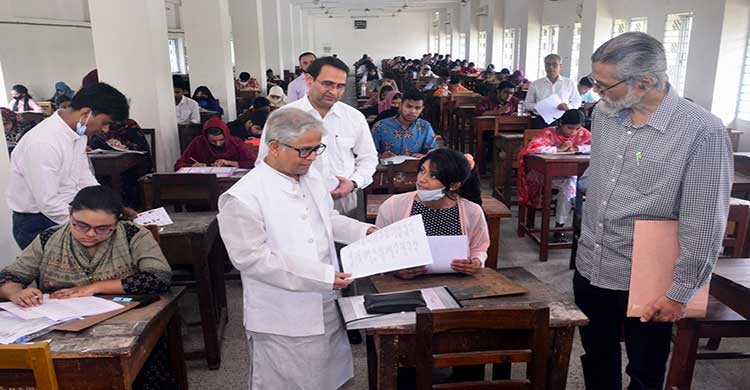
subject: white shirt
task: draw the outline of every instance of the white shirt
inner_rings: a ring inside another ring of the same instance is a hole
[[[313,162],[313,166],[320,172],[324,180],[341,176],[356,182],[359,188],[364,188],[371,183],[378,163],[378,156],[370,130],[364,115],[353,107],[341,102],[335,103],[324,119],[314,108],[307,97],[286,105],[280,109],[296,108],[311,114],[315,118],[323,122],[326,133],[321,141],[326,145],[326,150]],[[266,131],[262,135],[256,165],[263,161],[268,153],[268,146],[266,142]]]
[[[303,73],[292,81],[288,86],[287,103],[291,103],[298,100],[303,98],[308,92],[308,88],[306,80],[305,73]]]
[[[52,116],[42,121],[30,131],[19,141],[11,155],[9,183],[7,193],[7,202],[10,209],[16,212],[27,213],[40,213],[60,225],[69,221],[69,204],[81,188],[99,184],[89,168],[89,161],[85,152],[87,136],[78,136],[63,120],[56,111]]]
[[[176,109],[177,121],[179,125],[190,124],[200,124],[201,120],[200,119],[199,104],[194,100],[186,96],[183,96],[180,102],[176,105]]]
[[[556,93],[561,98],[562,102],[567,103],[569,109],[580,108],[582,101],[577,89],[576,84],[570,79],[559,75],[557,80],[554,84],[546,77],[536,80],[530,84],[524,103],[524,108],[529,111],[535,111],[535,107],[536,103]]]

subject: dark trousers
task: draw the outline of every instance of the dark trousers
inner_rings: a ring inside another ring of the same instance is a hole
[[[625,372],[631,377],[628,389],[662,389],[665,375],[665,368],[670,350],[672,323],[642,323],[639,318],[626,317],[628,291],[611,290],[592,286],[589,281],[576,271],[573,280],[575,303],[589,319],[589,325],[580,328],[581,340],[585,354],[580,357],[587,389],[606,390],[622,389],[621,355],[620,340],[623,329],[628,362]]]
[[[14,211],[12,215],[13,227],[13,234],[17,243],[22,250],[26,248],[41,232],[57,224],[41,213],[20,213]]]

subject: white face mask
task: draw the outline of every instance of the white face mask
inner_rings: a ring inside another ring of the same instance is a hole
[[[76,133],[80,136],[82,136],[85,134],[87,127],[88,120],[90,119],[91,114],[88,114],[86,121],[82,124],[80,121],[78,122],[77,123]]]
[[[417,187],[417,193],[421,201],[429,202],[438,200],[442,199],[445,195],[445,187],[440,187],[442,188],[431,190],[422,190]]]
[[[243,86],[245,86],[249,84],[249,81],[239,81],[239,84]]]

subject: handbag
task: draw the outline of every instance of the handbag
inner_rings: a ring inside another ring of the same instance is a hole
[[[364,305],[368,314],[385,314],[416,311],[416,307],[425,307],[426,305],[421,290],[410,291],[386,294],[372,294],[364,296]]]

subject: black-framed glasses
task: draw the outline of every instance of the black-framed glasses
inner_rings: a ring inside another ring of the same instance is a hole
[[[310,156],[314,151],[318,155],[322,154],[326,150],[326,145],[322,143],[317,146],[313,147],[303,148],[297,148],[293,146],[283,143],[279,142],[280,144],[297,151],[300,158],[306,158]]]
[[[92,228],[97,235],[104,235],[114,231],[116,225],[112,225],[90,226],[90,225],[80,221],[78,221],[71,217],[71,226],[79,232],[84,233],[88,233]]]
[[[627,81],[627,79],[622,80],[610,86],[607,86],[607,85],[600,82],[593,78],[591,74],[587,75],[589,76],[586,76],[593,86],[597,88],[602,92],[604,92],[613,88]]]

